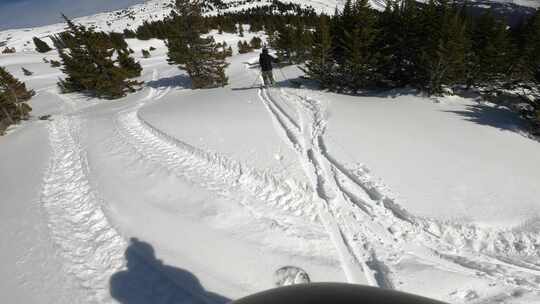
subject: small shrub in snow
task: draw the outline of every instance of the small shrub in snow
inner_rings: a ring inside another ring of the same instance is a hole
[[[239,40],[237,44],[240,55],[241,54],[247,53],[252,51],[252,49],[250,45],[244,40],[245,41]]]
[[[17,50],[13,47],[11,48],[7,47],[1,52],[4,54],[9,54],[17,52],[15,51]]]
[[[136,38],[137,35],[136,34],[133,30],[128,29],[124,29],[123,34],[125,38]]]
[[[23,67],[21,68],[23,72],[23,73],[25,76],[29,76],[33,75],[33,72],[32,72],[28,70]]]
[[[61,62],[56,60],[52,60],[51,58],[50,63],[51,67],[56,68],[60,67],[61,66]]]
[[[35,45],[37,51],[41,53],[45,53],[51,51],[52,49],[47,43],[40,39],[36,37],[33,37],[33,41]]]

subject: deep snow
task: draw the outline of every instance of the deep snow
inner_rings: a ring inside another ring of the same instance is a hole
[[[118,101],[102,101],[73,94],[59,94],[55,84],[62,73],[42,61],[42,57],[55,58],[55,52],[37,54],[28,47],[16,54],[0,55],[0,63],[38,93],[31,101],[33,118],[9,130],[8,135],[0,137],[0,241],[2,262],[0,292],[9,303],[149,303],[191,302],[220,303],[275,286],[276,281],[285,281],[277,270],[287,265],[305,270],[312,281],[347,281],[408,291],[454,303],[538,303],[540,285],[538,215],[540,145],[520,133],[520,124],[512,112],[470,99],[452,96],[434,100],[406,91],[379,93],[368,96],[346,96],[293,86],[286,80],[301,73],[294,67],[274,71],[279,87],[261,89],[258,69],[252,68],[258,54],[235,55],[228,70],[229,86],[210,90],[191,90],[185,73],[166,63],[166,49],[161,41],[128,41],[138,57],[142,48],[157,47],[151,58],[142,59],[144,88]],[[15,44],[52,28],[8,32]],[[235,46],[236,36],[226,35],[215,38]],[[21,66],[36,73],[30,77],[22,75]],[[49,121],[38,120],[38,116],[52,114]]]

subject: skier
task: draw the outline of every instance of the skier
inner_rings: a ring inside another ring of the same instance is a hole
[[[275,83],[273,76],[272,66],[272,62],[276,63],[279,61],[274,57],[270,55],[269,56],[268,49],[265,47],[260,55],[259,63],[261,68],[262,78],[263,76],[264,85],[267,86],[274,85]]]

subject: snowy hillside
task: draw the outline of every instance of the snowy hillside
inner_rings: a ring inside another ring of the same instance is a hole
[[[186,73],[168,64],[163,40],[127,40],[144,69],[140,80],[146,82],[141,90],[117,101],[105,101],[78,94],[60,94],[56,83],[62,72],[42,60],[58,59],[57,52],[35,53],[32,36],[44,37],[63,30],[64,24],[0,32],[0,40],[17,49],[16,54],[0,54],[0,64],[38,93],[31,101],[32,119],[10,128],[0,141],[0,255],[2,259],[0,290],[3,303],[221,303],[286,283],[330,281],[358,283],[410,292],[452,303],[538,303],[540,299],[540,143],[523,135],[521,122],[512,111],[470,98],[450,96],[433,99],[405,90],[358,96],[334,94],[296,85],[290,81],[303,73],[295,66],[274,70],[279,85],[269,88],[259,87],[258,53],[236,54],[228,60],[228,87],[193,91]],[[146,20],[157,20],[170,13],[165,1],[156,0],[125,10],[75,20],[107,31],[134,28]],[[213,33],[216,39],[235,46],[239,36]],[[332,1],[308,3],[334,11]],[[142,58],[140,50],[155,47],[149,58]],[[264,33],[246,33],[246,40]],[[35,73],[25,77],[22,67]]]
[[[107,32],[112,31],[121,32],[125,29],[131,29],[135,30],[145,21],[151,21],[160,20],[169,15],[171,11],[171,0],[148,0],[143,4],[135,5],[129,8],[108,13],[102,13],[91,16],[73,19],[77,22]],[[28,51],[34,48],[32,41],[33,36],[49,41],[46,37],[64,31],[64,23],[34,28],[0,31],[0,47],[6,46],[14,47],[18,50]],[[540,0],[478,0],[467,2],[476,10],[493,9],[496,15],[506,16],[513,25],[516,19],[522,16],[532,14],[533,10],[540,6]],[[318,12],[324,12],[328,14],[333,14],[336,8],[341,8],[346,0],[296,0],[291,2],[300,4],[307,7],[312,7]],[[232,7],[226,11],[233,11],[251,7],[269,5],[272,1],[267,0],[250,2],[238,0],[225,0]],[[385,0],[371,0],[371,5],[374,9],[383,10],[385,6]]]
[[[109,32],[112,31],[121,32],[125,29],[130,29],[135,30],[145,21],[149,22],[162,19],[170,14],[172,0],[148,0],[143,4],[135,5],[129,8],[108,13],[102,13],[87,17],[75,18],[74,21],[89,27],[93,26],[98,30]],[[18,50],[26,51],[33,50],[32,38],[35,36],[49,42],[48,36],[64,31],[66,24],[60,23],[52,25],[34,28],[0,31],[0,47],[5,46],[14,47]],[[300,2],[308,6],[312,6],[318,11],[324,11],[328,13],[333,13],[336,6],[342,6],[342,0],[317,0],[315,1],[307,0]],[[232,0],[224,1],[232,6],[226,11],[232,11],[239,10],[255,6],[264,6],[272,3],[272,1],[263,0],[250,3],[244,3],[247,1]]]

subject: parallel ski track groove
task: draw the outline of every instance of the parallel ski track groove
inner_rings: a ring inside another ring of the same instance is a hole
[[[462,272],[470,274],[480,272],[484,276],[503,283],[528,289],[538,291],[540,288],[536,282],[540,279],[540,273],[537,267],[531,267],[530,263],[502,258],[504,252],[519,255],[507,244],[520,239],[521,257],[537,257],[540,243],[536,234],[525,232],[509,235],[509,239],[505,240],[505,231],[491,232],[491,240],[483,234],[484,241],[494,243],[479,250],[467,246],[471,238],[483,235],[473,226],[467,227],[443,224],[427,219],[416,218],[387,197],[369,180],[362,180],[351,173],[335,159],[328,152],[321,132],[317,140],[317,148],[327,164],[334,173],[335,185],[349,203],[344,209],[348,209],[346,219],[349,223],[346,227],[351,228],[350,233],[355,235],[355,239],[363,235],[372,240],[380,240],[372,245],[378,247],[382,246],[379,251],[389,253],[393,255],[399,254],[398,240],[390,231],[398,227],[401,233],[405,232],[408,242],[418,242],[426,248],[413,253],[421,259],[436,261],[442,264],[455,264]],[[463,239],[457,240],[461,245],[446,242],[435,233],[428,230],[431,226],[436,226],[443,237],[446,232],[462,232],[455,235],[462,235]],[[303,96],[295,95],[297,101],[316,116],[321,114],[314,101],[307,99]],[[366,220],[356,221],[348,215],[358,218],[365,216]],[[360,237],[362,244],[366,244],[366,240]],[[369,226],[362,224],[372,222]],[[287,97],[292,97],[282,91]],[[498,245],[499,250],[493,250]],[[529,255],[523,256],[523,251]]]
[[[358,249],[352,241],[353,237],[337,220],[336,213],[334,209],[335,200],[340,200],[339,193],[337,193],[332,181],[328,179],[329,175],[325,166],[321,162],[321,158],[313,140],[316,138],[315,134],[319,132],[318,127],[315,122],[307,121],[311,118],[305,117],[299,110],[300,123],[293,123],[290,116],[284,113],[281,107],[266,88],[260,88],[259,97],[276,123],[276,125],[285,138],[297,153],[311,184],[312,188],[318,197],[313,203],[340,257],[344,271],[349,282],[356,283],[362,282],[364,276],[370,285],[385,287],[391,287],[386,283],[389,279],[385,279],[381,282],[377,282],[385,275],[370,267],[366,262],[365,258],[373,255]]]

